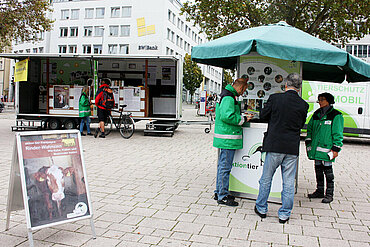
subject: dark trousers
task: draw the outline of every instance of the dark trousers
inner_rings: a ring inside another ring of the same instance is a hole
[[[317,191],[324,193],[325,189],[324,182],[324,176],[325,174],[326,184],[326,195],[333,196],[334,190],[334,177],[332,165],[328,165],[324,166],[324,161],[316,160],[315,161],[315,170],[317,186]]]

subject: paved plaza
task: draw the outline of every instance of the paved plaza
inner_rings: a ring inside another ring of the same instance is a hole
[[[268,218],[261,220],[254,212],[254,200],[236,199],[239,203],[238,207],[219,206],[212,198],[215,185],[217,150],[212,147],[212,133],[206,134],[202,125],[181,125],[173,137],[143,136],[144,123],[138,122],[138,129],[130,140],[123,139],[116,130],[105,139],[94,138],[89,136],[82,137],[83,152],[92,202],[97,239],[93,240],[89,221],[85,220],[43,229],[34,232],[35,246],[189,246],[193,247],[214,246],[301,246],[370,247],[370,168],[370,141],[354,142],[346,142],[334,165],[335,183],[335,192],[334,201],[330,204],[324,204],[318,199],[312,200],[307,198],[307,194],[315,189],[315,180],[313,162],[307,159],[303,140],[301,144],[298,193],[295,198],[294,208],[289,222],[283,225],[278,222],[277,211],[280,205],[269,203]],[[14,124],[14,114],[10,112],[0,113],[0,191],[0,245],[5,246],[28,246],[27,231],[24,210],[12,213],[9,231],[5,231],[6,208],[14,134],[9,127]],[[196,119],[194,106],[184,105],[184,119]]]

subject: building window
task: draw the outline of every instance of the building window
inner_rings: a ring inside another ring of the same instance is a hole
[[[123,54],[129,54],[129,45],[127,44],[121,44],[120,47],[120,52],[118,53]]]
[[[88,27],[84,27],[84,35],[85,37],[89,37],[92,36],[93,28],[94,27],[89,26]]]
[[[93,18],[94,8],[86,8],[85,11],[85,19],[92,19]]]
[[[37,53],[38,49],[37,48],[33,48],[33,53]]]
[[[63,27],[61,28],[60,29],[60,37],[67,37],[68,35],[68,28],[67,27]]]
[[[367,45],[359,45],[358,48],[358,57],[367,57]]]
[[[91,54],[91,45],[83,45],[83,53],[86,54]]]
[[[104,27],[100,26],[95,26],[95,34],[94,36],[98,37],[102,37],[104,34]]]
[[[94,54],[102,54],[102,45],[95,45],[93,46]]]
[[[352,54],[352,45],[347,45],[346,47],[346,51],[350,54]]]
[[[171,21],[172,15],[172,11],[170,10],[168,10],[168,20]]]
[[[105,12],[105,8],[96,8],[96,17],[97,19],[101,19],[104,18]]]
[[[171,31],[168,27],[167,29],[167,39],[170,40],[171,35]]]
[[[108,45],[108,53],[111,54],[117,54],[117,51],[118,45],[114,44],[114,45],[109,44],[111,45]]]
[[[120,7],[112,7],[111,10],[111,16],[112,18],[116,18],[120,17]]]
[[[130,26],[128,25],[121,25],[121,36],[127,37],[130,36]]]
[[[79,19],[79,9],[72,9],[71,12],[71,19],[74,20]]]
[[[1,59],[0,64],[0,70],[3,70],[3,61]]]
[[[70,30],[70,37],[77,37],[78,35],[78,27],[71,27]]]
[[[77,45],[69,45],[69,53],[77,53]]]
[[[132,7],[130,6],[125,6],[123,7],[122,8],[122,17],[131,17],[131,13]]]
[[[174,33],[175,32],[171,31],[171,39],[170,37],[171,42],[174,42]]]
[[[69,17],[69,10],[61,10],[61,19],[64,20],[65,20],[69,19],[70,15]]]
[[[59,48],[59,53],[67,53],[67,46],[65,45],[60,45]]]
[[[118,36],[118,32],[119,26],[110,26],[109,28],[110,32],[110,36],[114,36],[114,37]]]

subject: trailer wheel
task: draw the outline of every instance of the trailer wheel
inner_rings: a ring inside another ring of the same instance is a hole
[[[72,119],[68,119],[64,121],[64,125],[65,129],[71,130],[69,129],[75,129],[76,127],[76,122]]]
[[[61,128],[61,123],[59,119],[52,118],[48,121],[48,125],[51,130],[57,130]]]

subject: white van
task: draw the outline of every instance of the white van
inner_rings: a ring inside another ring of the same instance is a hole
[[[315,110],[319,109],[319,104],[316,102],[319,94],[325,92],[331,93],[335,98],[334,108],[343,113],[344,121],[344,135],[349,136],[356,136],[361,137],[370,136],[370,82],[360,83],[343,83],[339,84],[333,83],[309,81],[303,81],[302,94],[302,98],[306,100],[309,104],[309,109],[306,124],[307,124]]]

